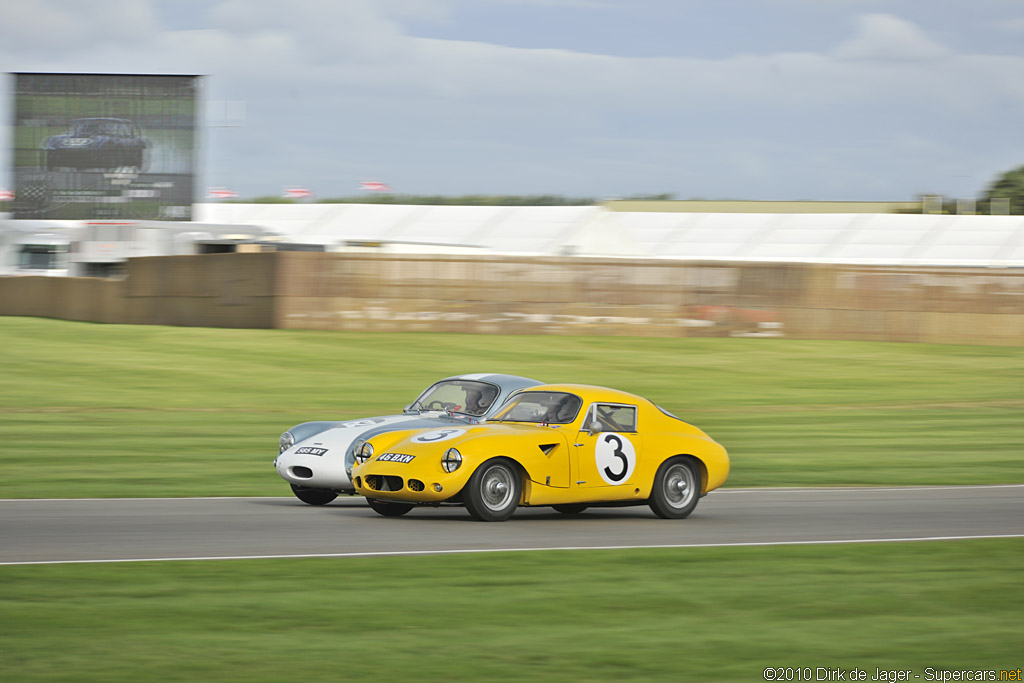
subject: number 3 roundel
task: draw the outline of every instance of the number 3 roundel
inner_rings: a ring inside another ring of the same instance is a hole
[[[433,443],[452,439],[464,433],[466,429],[442,429],[440,430],[435,430],[416,435],[410,440],[415,443]]]
[[[632,474],[636,463],[636,456],[634,447],[630,440],[623,435],[614,433],[604,433],[599,436],[595,446],[595,456],[597,469],[604,481],[611,485],[618,485],[627,481]]]

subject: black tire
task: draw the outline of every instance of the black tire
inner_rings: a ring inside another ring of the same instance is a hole
[[[574,515],[579,514],[588,508],[588,506],[584,504],[559,504],[557,505],[552,505],[553,509],[562,514]]]
[[[328,504],[336,498],[338,494],[331,490],[303,487],[292,484],[291,487],[293,492],[298,499],[307,504],[319,506]]]
[[[507,520],[512,515],[518,506],[522,487],[520,474],[516,466],[509,460],[502,458],[495,458],[487,461],[477,468],[463,490],[463,500],[470,514],[477,520],[490,522]]]
[[[699,501],[702,485],[700,470],[692,459],[684,456],[676,456],[662,463],[656,474],[649,504],[652,510],[657,516],[667,519],[681,519],[690,515]]]
[[[404,515],[410,511],[414,506],[413,504],[376,500],[378,499],[366,498],[368,505],[377,513],[383,516],[390,517],[396,517]]]

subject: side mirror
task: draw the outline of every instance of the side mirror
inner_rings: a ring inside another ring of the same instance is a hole
[[[599,420],[595,419],[589,423],[588,427],[588,431],[590,435],[599,434],[602,430],[602,426]]]

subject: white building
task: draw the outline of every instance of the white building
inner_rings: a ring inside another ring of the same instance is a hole
[[[453,253],[460,251],[500,254],[565,255],[696,260],[898,265],[1024,267],[1024,216],[948,215],[877,213],[714,213],[615,211],[599,206],[557,207],[480,207],[355,204],[197,204],[194,213],[202,220],[220,223],[238,222],[266,227],[291,242],[315,244],[330,252],[372,248],[392,252]]]
[[[1024,216],[947,215],[876,213],[720,213],[615,211],[603,206],[524,207],[363,204],[254,204],[210,203],[194,205],[195,222],[139,221],[0,221],[0,274],[33,273],[110,276],[130,257],[260,249],[299,249],[347,252],[423,253],[614,257],[716,261],[738,261],[935,266],[1024,267]]]
[[[193,222],[143,221],[60,221],[0,220],[0,275],[64,275],[94,277],[108,277],[120,274],[127,259],[134,257],[225,252],[266,248],[279,249],[280,236],[263,227],[233,224],[210,224]]]

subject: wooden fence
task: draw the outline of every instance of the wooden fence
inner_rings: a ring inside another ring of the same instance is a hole
[[[138,258],[129,261],[125,280],[46,277],[0,277],[0,313],[113,323],[252,328],[294,328],[339,330],[662,336],[746,336],[1013,345],[1024,344],[1024,272],[1012,269],[939,268],[531,257],[348,254],[280,252]]]

